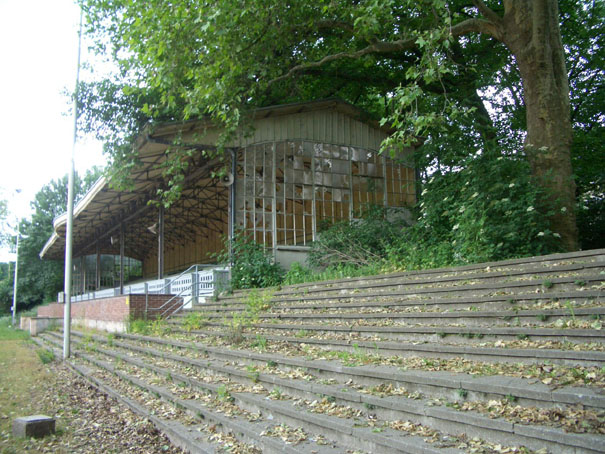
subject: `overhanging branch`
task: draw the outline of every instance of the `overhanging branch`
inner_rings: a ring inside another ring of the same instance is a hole
[[[341,52],[334,54],[328,55],[317,61],[300,64],[293,67],[285,74],[269,81],[267,86],[269,87],[278,82],[288,79],[296,74],[310,70],[319,68],[331,62],[346,59],[358,59],[367,55],[380,55],[400,52],[415,49],[417,45],[415,38],[405,39],[387,42],[379,42],[373,43],[364,48],[354,52]],[[450,28],[450,34],[453,36],[459,36],[470,33],[478,33],[487,34],[501,42],[504,32],[499,16],[492,11],[492,13],[499,19],[496,23],[488,20],[473,18],[465,20]]]

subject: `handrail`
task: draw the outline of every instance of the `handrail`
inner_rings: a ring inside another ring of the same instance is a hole
[[[182,277],[193,269],[195,269],[196,274],[198,272],[198,268],[202,268],[215,267],[218,265],[201,265],[197,264],[191,266],[185,270],[175,277],[171,278],[168,283],[167,283],[157,291],[156,291],[152,293],[156,293],[161,294],[163,290],[164,290],[168,287],[175,281]]]
[[[150,310],[159,313],[159,317],[166,317],[176,313],[183,309],[189,302],[189,295],[194,300],[202,295],[206,296],[212,292],[216,292],[226,277],[224,273],[228,270],[223,266],[216,264],[196,264],[189,267],[178,275],[165,278],[163,284],[161,279],[154,280],[136,284],[137,286],[136,292],[142,294],[143,288],[146,296],[145,307],[145,318]],[[158,307],[149,307],[148,302],[148,295],[156,295],[158,294],[164,294],[171,297]],[[72,301],[83,301],[95,298],[98,291],[85,294],[72,296]],[[118,288],[101,290],[112,294],[106,296],[114,296],[118,294]],[[182,298],[180,306],[173,310],[175,301],[178,297]],[[170,291],[165,291],[172,286],[176,289],[181,289],[178,293],[174,294]],[[128,288],[124,287],[124,294],[128,294],[133,290],[131,284]],[[192,281],[189,283],[187,278],[179,282],[183,278],[190,273]],[[157,285],[162,285],[159,289]],[[153,287],[152,291],[149,287]]]
[[[158,308],[146,308],[147,311],[151,310],[152,311],[159,311],[163,309],[163,308],[174,300],[182,295],[186,290],[184,289],[178,294],[174,295],[168,300]],[[169,311],[170,307],[166,308],[160,315],[159,313],[159,318],[163,318],[168,311]],[[184,306],[185,305],[184,300],[179,308],[172,312],[172,314],[174,314],[181,310]]]
[[[146,305],[146,314],[149,310],[154,311],[162,311],[159,315],[160,318],[163,318],[169,312],[171,308],[170,304],[177,298],[182,296],[182,295],[189,290],[185,288],[178,293],[174,295],[158,308],[148,308]],[[199,291],[197,287],[199,284],[196,277],[196,281],[191,283],[192,297],[196,296]],[[181,310],[185,305],[185,301],[183,297],[180,307],[170,313],[169,315],[175,314]],[[215,277],[214,272],[219,270],[213,269],[213,278]],[[172,282],[178,279],[178,276],[171,281]],[[182,273],[179,277],[184,275],[186,273]],[[194,268],[195,266],[189,267]],[[196,273],[197,276],[197,270]],[[166,307],[166,309],[163,308]]]

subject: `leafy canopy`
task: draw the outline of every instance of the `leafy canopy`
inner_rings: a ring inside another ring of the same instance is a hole
[[[527,158],[523,145],[528,125],[522,78],[517,62],[497,27],[507,10],[528,2],[417,0],[373,0],[354,2],[328,0],[287,2],[272,0],[238,1],[228,0],[188,1],[81,0],[89,21],[88,32],[95,37],[99,51],[113,56],[120,70],[113,80],[91,83],[82,92],[83,124],[106,141],[118,181],[137,163],[130,144],[145,121],[184,120],[208,115],[225,128],[223,142],[246,120],[252,107],[338,96],[356,105],[397,130],[385,146],[405,146],[421,135],[426,139],[415,160],[423,181],[443,182],[442,193],[459,194],[466,180],[457,174],[467,168],[484,169],[479,156],[490,154],[488,174],[496,173],[504,188],[515,182],[508,163],[519,171],[525,188],[543,183],[531,179],[532,169],[523,163]],[[571,150],[580,204],[580,222],[587,244],[595,245],[600,223],[596,222],[603,199],[603,125],[603,34],[604,1],[558,1],[570,90],[571,118],[576,136]],[[575,211],[568,205],[554,207],[531,193],[519,198],[543,215]],[[168,191],[178,193],[182,160],[176,147],[166,171]],[[493,206],[475,204],[474,217],[496,228],[500,218],[490,214]],[[493,200],[488,186],[476,185],[479,200]],[[542,225],[537,230],[517,224],[518,232],[547,233],[554,229]],[[469,223],[459,223],[447,216],[438,222],[449,227],[459,224],[458,236]],[[425,195],[424,208],[438,202]],[[540,198],[553,200],[543,189]]]

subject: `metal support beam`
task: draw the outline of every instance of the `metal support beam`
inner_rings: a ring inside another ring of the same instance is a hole
[[[97,239],[96,248],[96,263],[95,286],[95,290],[99,290],[101,286],[101,262],[100,245],[98,240]]]
[[[161,204],[159,208],[158,223],[158,231],[157,229],[158,237],[158,279],[163,279],[164,275],[164,213],[164,206]]]
[[[86,292],[86,256],[82,255],[80,259],[81,263],[81,294],[87,293]]]
[[[119,238],[120,246],[120,277],[119,275],[120,283],[120,295],[122,295],[124,291],[124,250],[125,246],[124,231],[124,224],[122,221],[120,224],[120,234]]]
[[[230,186],[229,211],[229,234],[230,244],[235,236],[236,216],[236,190],[237,168],[237,152],[235,149],[231,149],[231,172],[233,176],[233,182]]]
[[[17,226],[16,251],[15,266],[13,294],[12,317],[12,326],[15,327],[16,321],[17,302],[18,286],[18,272],[19,250],[20,228],[19,222]],[[10,275],[10,268],[9,270],[9,277]],[[10,267],[10,261],[9,264]]]

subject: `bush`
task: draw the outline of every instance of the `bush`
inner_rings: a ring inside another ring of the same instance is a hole
[[[363,267],[378,263],[387,257],[390,246],[401,234],[402,230],[407,224],[401,218],[389,220],[390,210],[374,205],[369,205],[362,214],[360,219],[341,222],[331,225],[323,225],[316,241],[312,243],[308,261],[311,266],[322,268],[329,268],[346,266]]]
[[[374,263],[366,266],[358,266],[349,264],[333,265],[321,271],[315,271],[310,268],[302,266],[298,262],[294,262],[285,276],[283,284],[287,285],[291,285],[308,282],[322,281],[373,275],[385,272],[394,271],[393,267],[387,262]]]
[[[233,258],[230,257],[229,248],[229,240],[225,239],[225,249],[216,257],[220,263],[228,263],[232,260],[233,264],[231,268],[231,285],[233,289],[256,288],[263,288],[278,285],[283,281],[284,271],[278,264],[273,263],[273,257],[266,252],[264,248],[242,232],[238,232],[233,240],[232,245]]]
[[[152,319],[146,319],[134,318],[129,321],[128,326],[128,332],[133,334],[148,335],[161,336],[170,333],[170,328],[164,319],[159,318],[151,320]]]
[[[557,207],[547,202],[548,198],[531,178],[528,164],[524,159],[516,156],[508,157],[477,156],[469,159],[459,171],[433,177],[425,184],[419,209],[419,221],[398,239],[389,250],[389,259],[407,269],[424,268],[473,263],[557,252],[561,250],[560,236],[551,232],[548,217]]]
[[[591,194],[583,196],[579,204],[577,219],[581,248],[585,250],[590,249],[596,249],[605,247],[605,202],[603,194]]]
[[[492,156],[480,155],[470,158],[457,170],[435,175],[425,184],[417,210],[418,222],[408,228],[403,221],[389,221],[388,212],[380,207],[370,207],[361,220],[336,224],[321,232],[317,241],[313,243],[309,261],[312,266],[324,268],[325,278],[336,278],[345,275],[371,274],[389,269],[422,269],[464,264],[551,253],[561,251],[560,237],[550,230],[548,217],[557,208],[531,179],[529,166],[522,156]],[[285,276],[288,284],[312,280],[309,274],[321,277],[298,265]]]

